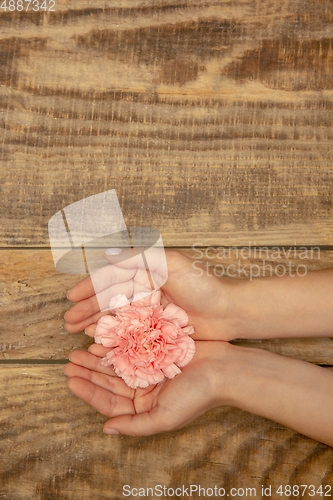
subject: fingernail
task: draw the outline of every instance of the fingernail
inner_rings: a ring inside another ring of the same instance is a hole
[[[103,428],[103,432],[106,434],[112,435],[116,435],[120,434],[116,429],[108,428],[104,429]]]
[[[65,366],[63,369],[64,374],[67,376],[69,376],[65,373],[65,369],[66,365]]]
[[[122,251],[122,249],[120,248],[109,248],[105,250],[105,254],[108,255],[117,255],[121,253]]]
[[[68,301],[69,299],[68,300],[68,295],[71,291],[70,289],[67,293],[67,296],[66,294]]]
[[[68,357],[69,361],[71,361],[71,354],[73,353],[70,353]]]

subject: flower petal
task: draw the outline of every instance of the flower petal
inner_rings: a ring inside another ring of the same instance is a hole
[[[169,365],[162,370],[165,376],[170,379],[174,378],[177,374],[181,373],[181,371],[174,363],[170,365]]]
[[[192,335],[195,331],[193,326],[188,326],[184,328],[182,328],[182,332],[187,334],[188,335]]]
[[[161,291],[159,290],[154,290],[150,297],[150,305],[153,306],[158,306],[160,305],[161,297]]]
[[[117,339],[110,337],[101,337],[99,340],[101,341],[97,343],[101,343],[104,347],[111,347],[113,348],[118,346],[119,342]]]
[[[163,312],[163,317],[171,321],[176,320],[179,326],[181,327],[185,327],[188,325],[188,321],[189,321],[187,313],[177,305],[171,303],[169,304],[168,304]]]
[[[109,315],[104,315],[98,320],[96,328],[96,333],[99,334],[109,331],[114,328],[118,326],[120,322],[119,321],[115,316]]]
[[[138,302],[139,301],[145,304],[150,302],[148,298],[149,294],[150,296],[152,292],[138,292],[133,296],[132,303]]]
[[[127,298],[125,294],[118,294],[111,298],[109,305],[110,310],[120,308],[126,305],[129,305],[130,303]]]
[[[132,375],[122,374],[121,377],[129,387],[135,389],[139,387],[141,388],[145,388],[149,386],[149,385],[148,381],[134,375]]]
[[[179,346],[181,349],[182,353],[175,362],[179,367],[183,367],[189,363],[193,357],[195,353],[195,343],[191,337],[186,336],[185,335],[180,343],[179,341]]]

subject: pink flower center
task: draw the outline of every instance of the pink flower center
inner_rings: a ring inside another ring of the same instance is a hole
[[[155,350],[154,349],[158,343],[156,337],[152,335],[148,335],[142,343],[142,347],[147,351]]]

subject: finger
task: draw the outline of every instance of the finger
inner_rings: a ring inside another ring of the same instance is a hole
[[[96,324],[92,324],[88,326],[85,330],[86,335],[91,336],[89,337],[93,337],[95,336],[96,328]]]
[[[137,278],[140,275],[144,277],[145,285],[148,289],[152,289],[150,282],[152,281],[153,285],[153,289],[158,289],[163,285],[167,278],[167,267],[164,249],[158,248],[136,247],[133,250],[134,254],[130,256],[130,249],[127,249],[127,255],[124,259],[124,252],[120,255],[106,255],[106,257],[112,264],[116,263],[117,266],[126,269],[135,271],[135,280],[138,281]],[[150,276],[147,275],[147,267],[149,270]],[[140,289],[134,293],[137,293],[144,290]]]
[[[93,370],[88,369],[82,366],[75,365],[74,363],[68,363],[64,368],[64,373],[69,377],[79,377],[83,379],[87,380],[100,387],[112,392],[114,394],[126,397],[133,400],[135,394],[135,390],[129,387],[121,378],[114,376],[107,375]]]
[[[116,266],[117,265],[107,265],[96,271],[78,283],[67,293],[67,299],[73,302],[78,302],[93,296],[107,288],[115,284],[121,283],[130,280],[134,276],[136,269],[128,269]]]
[[[106,256],[109,262],[125,269],[145,270],[147,264],[155,284],[154,288],[160,288],[165,281],[167,277],[166,252],[161,248],[136,247],[134,250],[135,256],[130,257],[129,249],[124,260],[124,252],[119,255],[114,255]]]
[[[71,301],[72,302],[77,302],[86,298],[90,297],[95,294],[94,290],[90,275],[88,276],[74,286],[67,294],[67,299]]]
[[[67,385],[71,392],[72,392],[81,399],[89,404],[102,414],[111,417],[122,415],[129,415],[135,413],[133,401],[126,397],[114,394],[111,392],[89,381],[79,377],[70,377],[67,381]]]
[[[94,355],[94,356],[101,357],[105,357],[106,355],[110,350],[110,348],[108,347],[104,347],[104,346],[100,344],[95,343],[90,346],[89,345],[88,351]]]
[[[105,255],[106,259],[109,261],[112,266],[116,265],[118,267],[123,269],[127,269],[136,270],[145,268],[145,264],[141,253],[138,253],[139,249],[135,249],[136,255],[133,254],[133,250],[129,249],[124,249],[121,254],[115,255]]]
[[[73,306],[65,313],[64,317],[65,321],[72,324],[82,322],[83,320],[93,316],[100,311],[98,303],[96,296],[93,296],[81,301],[77,303]]]
[[[86,330],[87,327],[93,324],[96,324],[98,321],[102,316],[110,314],[107,310],[106,312],[100,312],[90,317],[85,320],[75,324],[67,323],[66,322],[64,326],[66,330],[70,333],[76,333],[81,331]]]
[[[66,313],[64,317],[66,322],[73,324],[81,322],[91,317],[95,314],[106,308],[108,308],[111,298],[119,294],[124,294],[129,299],[133,293],[133,281],[127,281],[127,282],[114,285],[93,296],[81,301],[77,303],[70,309]]]
[[[91,370],[98,371],[98,372],[106,374],[110,376],[116,376],[114,371],[111,366],[103,366],[101,363],[101,358],[94,355],[90,352],[83,351],[78,348],[70,353],[69,360],[70,358],[71,363],[82,366]],[[108,352],[112,349],[108,348]]]
[[[130,249],[125,249],[118,255],[105,255],[106,259],[110,262],[111,266],[105,266],[80,282],[71,289],[67,295],[68,300],[74,302],[78,302],[89,298],[115,284],[124,282],[132,279],[138,270],[145,272],[146,265],[139,248],[136,248],[134,257]],[[158,282],[159,277],[157,271],[161,266],[161,256],[164,251],[160,249],[149,249],[149,267],[150,271],[155,278],[154,282]],[[146,250],[144,247],[142,251]]]
[[[171,420],[166,420],[164,410],[157,406],[150,411],[134,415],[131,414],[119,416],[108,421],[104,424],[103,431],[108,434],[121,434],[133,436],[146,436],[174,430],[176,428],[176,424]]]
[[[97,294],[107,289],[111,286],[126,282],[130,280],[134,277],[136,270],[131,268],[130,269],[119,267],[116,265],[108,265],[98,270],[91,275],[91,281],[93,285],[95,294]]]
[[[138,269],[136,273],[135,274],[133,285],[133,295],[143,292],[147,293],[151,293],[153,290],[150,281],[149,276],[146,269]]]

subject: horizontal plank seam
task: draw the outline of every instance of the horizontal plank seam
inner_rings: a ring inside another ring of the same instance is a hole
[[[34,359],[0,359],[0,364],[61,364],[59,365],[65,364],[69,362],[69,359],[58,359],[54,360]]]
[[[37,365],[35,364],[44,365],[63,365],[69,363],[69,359],[46,360],[36,359],[1,359],[0,361],[0,365],[18,365],[16,364],[25,365]],[[310,363],[324,368],[328,368],[333,369],[333,364],[312,363]]]
[[[274,245],[251,245],[251,249],[269,248],[267,249],[286,248],[292,248],[297,250],[312,249],[314,245],[321,250],[333,251],[333,245],[322,245],[318,244],[308,245],[291,245],[293,244],[285,245],[281,245],[278,244]],[[231,249],[238,249],[247,248],[247,245],[219,245],[221,246],[214,245],[202,246],[196,245],[195,248],[207,248],[218,249],[222,248]],[[20,247],[0,247],[0,251],[2,250],[6,251],[11,250],[47,250],[51,251],[51,247]],[[184,246],[174,247],[176,246],[169,247],[165,246],[166,249],[174,250],[183,249],[193,249],[193,246]],[[98,248],[97,246],[93,248]]]

